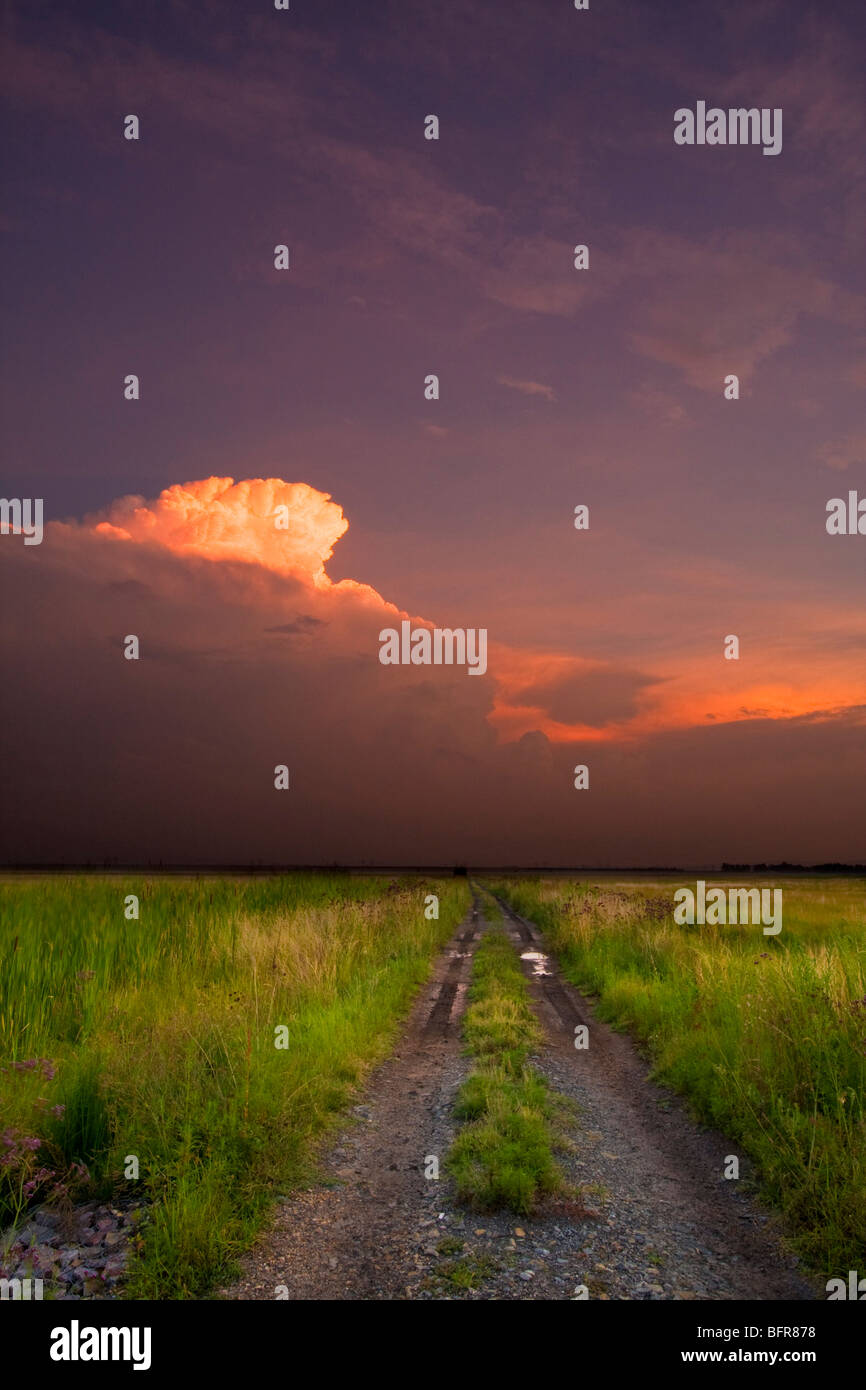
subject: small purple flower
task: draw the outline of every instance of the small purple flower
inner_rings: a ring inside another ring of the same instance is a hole
[[[21,1142],[23,1148],[33,1152],[37,1151],[41,1146],[42,1142],[41,1139],[36,1136],[25,1136]]]
[[[59,1119],[64,1115],[66,1107],[65,1104],[57,1104],[51,1108],[51,1114]]]

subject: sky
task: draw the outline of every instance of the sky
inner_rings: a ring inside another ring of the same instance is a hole
[[[770,0],[718,4],[467,0],[439,4],[295,0],[282,12],[262,0],[50,5],[11,2],[3,16],[1,497],[44,499],[42,544],[0,534],[0,629],[6,663],[0,698],[0,859],[3,863],[708,866],[722,863],[866,861],[866,534],[828,535],[827,502],[866,497],[866,101],[866,41],[859,2],[803,7]],[[408,619],[416,626],[487,630],[487,668],[382,665],[379,633]],[[696,106],[781,110],[783,146],[676,144],[675,112]],[[127,635],[139,637],[139,660],[124,658]],[[128,115],[139,117],[139,139],[123,138]],[[139,399],[124,398],[128,374],[139,377]],[[276,246],[289,247],[289,269],[275,268]],[[276,766],[289,768],[289,789],[274,787]]]

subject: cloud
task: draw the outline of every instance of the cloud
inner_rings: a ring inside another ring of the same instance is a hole
[[[669,394],[646,383],[643,383],[629,394],[632,403],[651,417],[669,424],[681,423],[687,419],[686,412],[680,403]]]
[[[524,394],[532,396],[541,396],[552,402],[556,400],[556,395],[554,390],[551,386],[533,381],[515,379],[501,374],[497,379],[500,384]]]
[[[610,668],[593,670],[566,669],[532,684],[509,691],[511,703],[539,709],[555,721],[567,725],[587,725],[598,727],[622,722],[637,712],[640,693],[658,683],[657,678],[637,672],[619,671]]]
[[[288,484],[278,479],[254,479],[235,483],[232,478],[211,478],[167,488],[151,503],[136,495],[116,500],[106,511],[86,517],[85,525],[98,535],[160,545],[179,553],[194,553],[213,559],[245,560],[305,578],[314,584],[330,584],[323,569],[336,543],[349,527],[341,508],[322,493],[305,484]]]
[[[818,452],[819,459],[833,470],[846,471],[851,465],[860,466],[866,465],[866,432],[849,433],[841,439],[823,445]]]
[[[695,387],[721,393],[724,377],[736,373],[743,385],[764,361],[791,343],[800,317],[809,314],[840,324],[850,324],[862,309],[862,300],[854,307],[851,297],[803,260],[801,249],[784,236],[738,232],[714,237],[708,245],[697,245],[673,236],[664,237],[648,231],[644,235],[628,234],[623,253],[640,277],[650,265],[657,285],[664,285],[663,294],[647,284],[645,297],[636,310],[636,325],[630,335],[633,347],[645,356],[681,370],[687,381]]]
[[[105,153],[117,148],[116,113],[134,91],[146,121],[165,121],[177,141],[219,140],[220,158],[229,164],[290,167],[293,186],[313,205],[339,207],[339,220],[350,225],[355,288],[351,296],[343,293],[347,245],[334,240],[332,223],[313,249],[293,241],[292,280],[274,270],[272,258],[260,252],[262,207],[234,212],[233,226],[248,225],[231,268],[237,281],[276,284],[293,293],[340,286],[339,303],[363,310],[378,299],[375,290],[385,282],[390,293],[399,270],[418,293],[417,259],[421,256],[455,277],[462,300],[485,300],[525,313],[568,317],[600,292],[601,278],[574,273],[569,242],[538,229],[516,234],[507,208],[469,193],[430,164],[423,168],[401,139],[383,146],[381,109],[371,105],[369,82],[344,67],[328,78],[336,44],[294,31],[290,48],[274,50],[264,23],[223,13],[237,43],[231,68],[196,35],[196,59],[180,56],[177,50],[121,40],[95,25],[85,29],[59,20],[49,42],[8,37],[6,99],[16,107],[60,112],[84,126],[89,141]],[[284,140],[286,123],[304,139]],[[369,129],[358,117],[369,111]],[[149,159],[146,140],[138,154]]]
[[[265,632],[291,635],[304,634],[308,635],[323,625],[323,621],[310,615],[301,614],[292,622],[275,625],[265,628]]]
[[[157,499],[124,498],[80,524],[50,522],[40,548],[0,546],[0,642],[14,656],[0,693],[0,758],[16,797],[0,798],[0,835],[8,862],[99,863],[589,863],[604,864],[855,857],[866,713],[840,710],[789,720],[754,718],[776,703],[729,696],[753,716],[744,721],[628,734],[629,720],[659,679],[637,671],[492,648],[490,675],[471,680],[461,668],[382,667],[377,634],[403,611],[362,582],[331,583],[323,567],[347,520],[328,494],[277,479],[213,478],[166,489]],[[502,743],[492,721],[497,678],[505,698],[537,701],[547,713]],[[274,540],[268,512],[283,499],[297,525]],[[553,741],[539,725],[547,717],[585,720]],[[589,763],[591,792],[575,793],[571,768]],[[290,766],[291,791],[274,790],[274,767]],[[124,637],[139,636],[140,660],[124,660]],[[304,641],[275,641],[276,633],[304,635]]]

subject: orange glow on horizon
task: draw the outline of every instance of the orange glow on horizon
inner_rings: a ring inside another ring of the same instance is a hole
[[[488,675],[496,684],[488,721],[502,741],[513,742],[530,732],[541,731],[553,744],[625,742],[665,731],[760,719],[785,720],[851,709],[863,704],[863,686],[841,658],[826,659],[822,672],[807,670],[801,683],[778,681],[778,655],[751,653],[748,661],[728,662],[700,656],[667,653],[653,674],[615,668],[612,663],[555,652],[541,652],[497,644],[492,648]],[[354,597],[391,624],[396,616],[409,616],[368,585],[349,579],[333,583],[324,567],[350,524],[332,497],[304,483],[289,483],[277,478],[242,480],[216,476],[165,488],[154,501],[127,495],[84,521],[85,531],[119,540],[164,546],[170,552],[256,564],[337,596]],[[554,701],[550,692],[571,687],[575,712],[590,713],[582,694],[584,680],[597,683],[592,698],[595,718],[555,718],[548,706],[563,706],[564,696]],[[619,712],[605,719],[606,681]]]

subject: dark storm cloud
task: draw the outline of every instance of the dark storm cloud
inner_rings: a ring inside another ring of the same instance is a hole
[[[514,702],[543,708],[554,720],[566,724],[584,724],[600,727],[627,719],[635,712],[642,691],[659,683],[657,678],[636,672],[604,670],[572,672],[515,690],[511,695]]]

